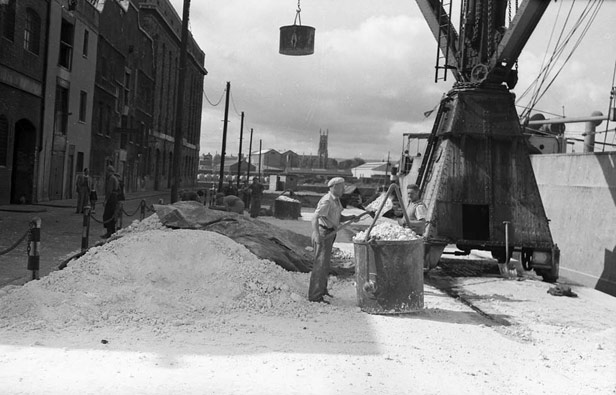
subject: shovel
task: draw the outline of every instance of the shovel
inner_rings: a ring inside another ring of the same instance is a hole
[[[369,215],[374,218],[376,216],[380,217],[384,214],[389,211],[393,208],[393,202],[391,197],[384,191],[378,198],[365,207],[365,212],[361,214],[354,219],[343,223],[338,227],[336,231],[331,233],[324,237],[324,240],[327,240],[333,237],[341,230],[347,227],[354,222],[367,215]],[[380,211],[381,206],[383,206]]]

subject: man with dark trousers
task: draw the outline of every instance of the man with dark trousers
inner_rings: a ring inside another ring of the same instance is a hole
[[[109,165],[106,170],[105,193],[103,220],[104,226],[107,230],[105,234],[100,237],[104,238],[109,238],[116,230],[116,211],[118,203],[119,181],[115,174],[115,170],[113,166]]]
[[[330,268],[331,255],[335,237],[330,235],[336,232],[342,221],[357,220],[357,216],[346,216],[342,215],[343,208],[341,203],[340,198],[344,192],[344,179],[340,177],[335,177],[328,182],[329,192],[321,198],[317,205],[312,221],[312,240],[314,251],[314,261],[310,279],[308,299],[312,302],[317,302],[329,304],[323,297],[327,295],[331,297],[328,292],[327,285]]]

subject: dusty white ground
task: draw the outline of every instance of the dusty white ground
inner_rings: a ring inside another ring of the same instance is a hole
[[[462,394],[616,394],[616,299],[591,289],[573,287],[579,298],[555,297],[546,293],[549,285],[529,278],[522,282],[496,278],[461,278],[464,289],[473,296],[473,303],[496,319],[489,319],[433,287],[425,285],[425,310],[400,316],[368,315],[357,307],[353,279],[331,279],[332,305],[313,304],[306,301],[308,274],[288,273],[268,261],[260,261],[244,248],[224,236],[204,231],[160,230],[152,219],[126,232],[124,237],[91,251],[64,270],[24,286],[0,289],[0,394]],[[289,228],[306,228],[300,221],[289,221]],[[351,253],[352,244],[336,244]]]

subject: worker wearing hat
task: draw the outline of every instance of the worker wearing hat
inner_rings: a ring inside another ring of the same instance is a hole
[[[340,199],[344,192],[344,179],[340,177],[335,177],[328,181],[329,192],[321,198],[317,205],[312,221],[312,240],[314,251],[314,261],[310,279],[308,299],[313,302],[330,303],[322,297],[330,296],[327,289],[328,277],[330,268],[331,254],[335,237],[326,237],[337,231],[341,221],[356,220],[357,216],[346,216],[342,215],[343,208]]]

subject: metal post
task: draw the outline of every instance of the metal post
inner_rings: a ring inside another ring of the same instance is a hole
[[[119,201],[117,202],[116,211],[116,228],[114,232],[118,230],[122,229],[123,225],[123,201]]]
[[[244,117],[244,113],[242,110],[241,115],[240,137],[239,145],[238,160],[237,186],[238,191],[239,191],[240,185],[241,167],[242,161],[242,149],[243,133]]]
[[[140,220],[143,221],[145,217],[145,214],[146,204],[145,200],[141,200],[140,207]]]
[[[31,234],[29,239],[28,250],[28,261],[27,270],[31,271],[32,275],[31,279],[34,280],[39,278],[40,260],[40,236],[41,222],[42,222],[40,217],[35,217],[31,222],[31,228],[30,230]]]
[[[253,129],[254,128],[251,128],[250,133],[250,139],[249,148],[248,161],[247,180],[250,181],[250,171],[251,163],[252,147]]]
[[[81,250],[82,252],[87,250],[89,245],[89,239],[90,217],[90,213],[91,209],[89,205],[86,205],[84,208],[83,217],[83,221],[82,225],[83,225],[82,233],[81,246]]]
[[[229,106],[230,86],[230,82],[226,82],[226,94],[224,116],[222,148],[220,167],[219,175],[218,192],[222,192],[222,188],[224,175],[224,164],[226,152],[226,140],[227,134],[228,116]]]
[[[178,190],[180,181],[181,169],[181,164],[183,141],[183,132],[184,102],[184,92],[187,56],[188,29],[190,0],[184,0],[183,7],[182,27],[181,34],[180,57],[180,63],[178,73],[178,83],[176,101],[176,112],[175,119],[176,125],[174,145],[173,170],[173,182],[171,188],[171,203],[178,201]]]

